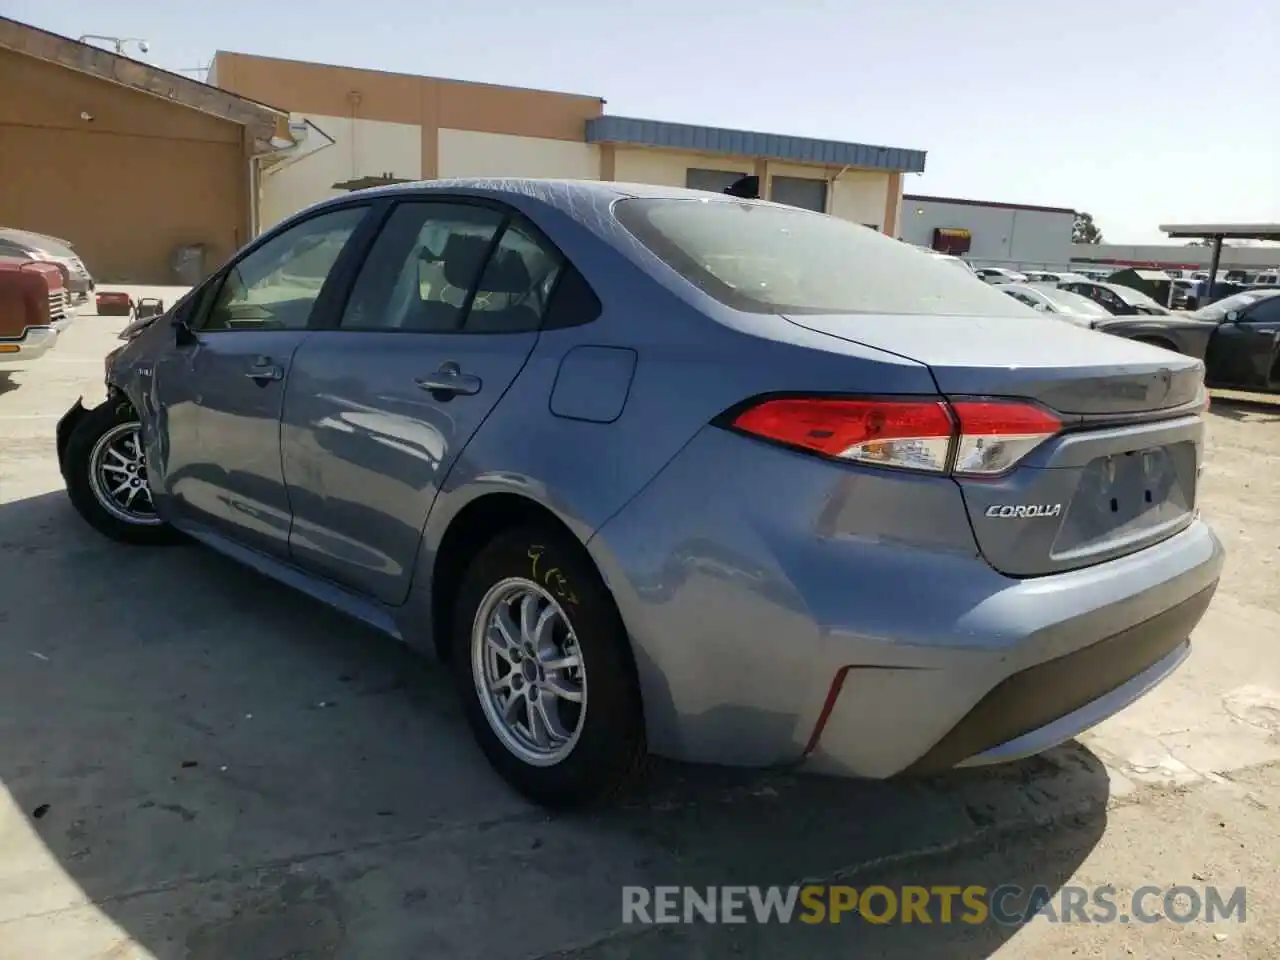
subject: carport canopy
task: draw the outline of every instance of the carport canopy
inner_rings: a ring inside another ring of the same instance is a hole
[[[1182,238],[1207,239],[1248,239],[1280,241],[1280,223],[1263,224],[1177,224],[1161,225],[1159,229],[1173,239]]]
[[[1280,223],[1266,223],[1244,224],[1221,223],[1217,224],[1163,224],[1158,228],[1172,239],[1186,238],[1211,240],[1213,248],[1207,283],[1206,300],[1211,298],[1220,262],[1223,241],[1227,239],[1246,239],[1280,241]]]

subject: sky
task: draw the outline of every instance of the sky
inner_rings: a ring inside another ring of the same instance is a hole
[[[926,172],[905,177],[905,192],[1074,208],[1091,213],[1109,243],[1167,242],[1157,225],[1172,222],[1280,222],[1280,69],[1274,47],[1280,34],[1280,5],[1273,0],[1078,0],[1070,5],[1001,0],[970,4],[932,0],[796,0],[768,5],[720,0],[650,0],[640,3],[575,0],[273,0],[0,0],[0,14],[73,37],[88,34],[145,38],[151,50],[142,59],[171,70],[206,65],[216,49],[601,96],[608,112],[622,115],[927,150]]]

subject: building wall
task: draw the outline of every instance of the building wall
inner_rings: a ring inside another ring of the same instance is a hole
[[[601,153],[599,145],[540,137],[533,137],[446,128],[438,131],[437,175],[441,177],[459,177],[476,176],[599,179],[601,174]]]
[[[746,176],[754,172],[754,162],[751,158],[696,154],[691,152],[669,151],[655,149],[615,147],[614,152],[614,168],[612,180],[624,183],[640,183],[683,188],[687,186],[687,175],[690,168],[722,171]]]
[[[0,50],[0,224],[53,235],[70,241],[98,280],[170,283],[169,263],[173,248],[182,244],[205,243],[211,268],[229,256],[248,238],[248,168],[243,126],[24,55]]]
[[[1018,208],[1007,206],[966,204],[917,199],[908,196],[903,199],[900,234],[905,241],[926,246],[931,246],[934,228],[956,228],[970,230],[972,240],[966,259],[978,264],[986,263],[1067,264],[1071,257],[1071,234],[1074,217],[1072,212]]]
[[[398,178],[416,179],[422,176],[422,130],[418,125],[374,120],[353,120],[349,117],[319,114],[297,113],[294,118],[309,120],[336,142],[277,170],[264,170],[261,183],[260,229],[264,230],[301,209],[319,201],[345,192],[331,186],[363,175],[389,173]]]
[[[900,190],[896,177],[886,173],[863,171],[846,171],[835,180],[830,209],[832,215],[867,225],[874,225],[883,231],[894,235]],[[890,225],[888,211],[891,207],[895,223]]]
[[[787,163],[769,160],[762,190],[768,196],[768,181],[774,176],[822,179],[828,183],[828,212],[839,217],[886,230],[891,213],[895,222],[900,198],[900,175],[880,171],[847,170],[842,173],[839,168]],[[689,168],[723,171],[743,176],[760,173],[762,162],[753,158],[710,155],[652,149],[619,147],[614,149],[614,181],[685,187]]]
[[[1207,269],[1211,261],[1212,249],[1208,247],[1186,246],[1185,242],[1153,245],[1085,244],[1073,244],[1071,250],[1072,259],[1079,262],[1109,260],[1156,264],[1167,267],[1191,267]],[[1220,269],[1231,267],[1272,268],[1280,266],[1280,245],[1266,246],[1232,247],[1229,240],[1223,247]]]
[[[883,171],[856,170],[737,157],[586,142],[586,122],[604,112],[600,98],[496,86],[218,52],[210,77],[218,86],[242,96],[272,104],[309,119],[337,142],[263,178],[260,220],[264,228],[299,209],[334,194],[332,183],[388,173],[400,178],[515,176],[608,180],[685,187],[690,167],[762,176],[766,197],[770,176],[813,178],[827,181],[827,211],[895,234],[899,215],[902,175]]]
[[[409,179],[470,175],[599,176],[599,148],[585,143],[586,119],[601,115],[604,101],[596,97],[515,88],[220,52],[215,57],[210,82],[241,96],[275,105],[311,120],[337,142],[262,179],[262,228],[295,211],[334,194],[332,183],[387,173]]]

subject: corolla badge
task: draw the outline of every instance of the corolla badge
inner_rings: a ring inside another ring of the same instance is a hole
[[[1016,518],[1021,519],[1055,517],[1060,516],[1062,512],[1062,504],[1013,505],[993,505],[987,508],[985,515],[990,518],[1011,519]]]

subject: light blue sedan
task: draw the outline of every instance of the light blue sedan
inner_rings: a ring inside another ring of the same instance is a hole
[[[90,411],[77,403],[57,426],[58,453],[72,503],[92,526],[123,543],[159,545],[194,539],[433,654],[449,667],[480,747],[510,784],[546,805],[576,804],[611,795],[632,780],[646,753],[751,767],[788,764],[853,776],[882,777],[1021,758],[1069,738],[1127,705],[1176,669],[1219,581],[1223,548],[1195,509],[1205,398],[1199,361],[1046,318],[966,272],[858,224],[777,204],[686,190],[600,182],[472,180],[412,184],[355,193],[308,208],[255,241],[161,317],[134,322],[107,363],[108,400]]]

